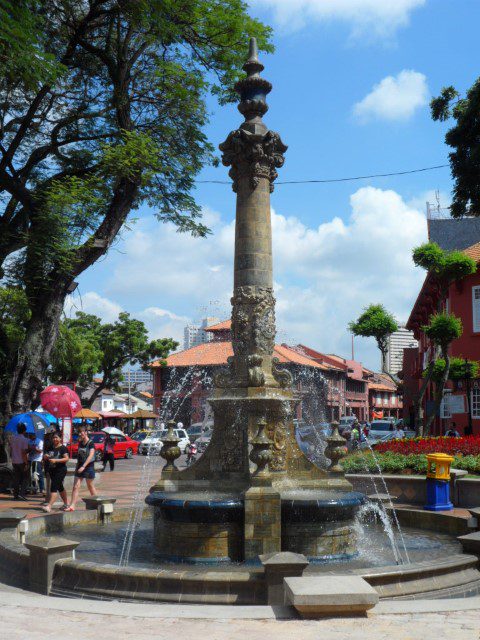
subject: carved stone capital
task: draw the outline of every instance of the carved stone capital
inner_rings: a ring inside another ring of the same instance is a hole
[[[282,141],[278,133],[268,130],[263,133],[253,133],[241,128],[231,132],[225,141],[219,147],[222,152],[222,163],[226,166],[231,166],[229,174],[233,182],[232,188],[236,193],[238,189],[238,182],[241,177],[249,177],[250,185],[253,190],[258,186],[260,178],[267,178],[270,183],[270,191],[273,191],[273,183],[277,176],[276,169],[281,167],[284,162],[284,154],[288,147]]]
[[[272,289],[267,287],[242,286],[235,289],[232,299],[232,344],[235,355],[248,355],[253,358],[249,364],[253,366],[260,366],[259,357],[272,354],[276,332],[275,327],[275,300]]]

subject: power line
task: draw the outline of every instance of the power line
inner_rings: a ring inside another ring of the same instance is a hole
[[[346,182],[374,178],[396,176],[424,172],[449,167],[448,163],[447,164],[396,172],[349,177],[326,179],[303,180],[281,181],[275,182],[276,185],[297,184],[329,183]],[[231,184],[231,181],[211,180],[197,180],[194,182],[205,184],[205,183],[216,184]]]

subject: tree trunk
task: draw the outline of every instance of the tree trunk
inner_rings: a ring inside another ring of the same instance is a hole
[[[25,338],[16,358],[6,402],[6,416],[31,410],[33,404],[37,401],[43,382],[52,349],[58,333],[59,322],[63,309],[66,292],[62,285],[51,292],[49,297],[32,309],[32,316],[27,327]]]
[[[436,386],[433,410],[430,416],[427,417],[425,425],[425,435],[428,436],[430,432],[430,428],[440,408],[443,397],[444,390],[449,377],[450,360],[448,352],[448,345],[442,345],[441,350],[441,355],[445,362],[445,368],[441,380]]]
[[[414,401],[415,422],[414,426],[418,436],[423,436],[424,430],[424,420],[423,401],[427,388],[432,376],[433,372],[433,360],[427,367],[427,372],[425,376],[420,389]]]
[[[94,402],[103,390],[103,389],[107,388],[107,384],[103,382],[97,386],[94,390],[90,397],[86,402],[87,405],[90,410]]]

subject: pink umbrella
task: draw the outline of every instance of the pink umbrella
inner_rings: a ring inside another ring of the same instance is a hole
[[[50,385],[40,393],[41,406],[57,418],[73,418],[76,413],[81,409],[81,402],[78,396],[73,390],[66,386],[60,385]]]

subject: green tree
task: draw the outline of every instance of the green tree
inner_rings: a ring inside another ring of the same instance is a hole
[[[443,88],[440,95],[431,101],[431,113],[434,120],[445,121],[452,117],[455,123],[448,131],[445,136],[445,141],[453,150],[449,155],[450,165],[454,183],[451,209],[451,215],[456,218],[467,215],[480,216],[480,79],[477,79],[464,98],[451,86]]]
[[[441,312],[441,307],[448,294],[451,284],[467,276],[476,272],[477,266],[475,261],[460,251],[444,251],[435,243],[428,242],[414,249],[412,255],[414,263],[428,271],[439,290],[437,314],[430,319],[430,324],[424,327],[423,330],[436,347],[434,356],[424,371],[422,385],[414,401],[415,417],[415,425],[419,435],[428,432],[440,405],[446,383],[449,378],[450,358],[448,354],[449,345],[455,337],[455,330],[462,332],[460,320]],[[436,382],[435,409],[424,424],[423,407],[423,401],[428,385],[433,379],[436,361],[440,356],[445,363],[443,374]]]
[[[213,149],[203,130],[209,119],[206,98],[214,94],[221,103],[231,100],[236,79],[247,52],[248,36],[256,36],[261,50],[272,51],[269,28],[248,16],[244,0],[46,0],[0,0],[0,176],[0,269],[14,252],[21,250],[10,275],[24,286],[31,314],[10,375],[11,382],[3,411],[8,413],[29,408],[48,364],[66,296],[75,278],[106,253],[132,211],[144,203],[152,207],[160,221],[171,221],[178,229],[202,236],[209,232],[199,219],[200,211],[191,193],[197,173],[205,163],[214,162]]]
[[[153,359],[165,359],[172,350],[177,349],[178,343],[169,338],[150,340],[147,329],[142,321],[130,317],[128,313],[121,312],[114,323],[102,323],[100,318],[92,314],[77,312],[74,318],[64,320],[61,324],[59,334],[52,355],[50,376],[57,381],[77,381],[82,385],[92,384],[95,372],[101,374],[101,382],[95,385],[87,403],[90,407],[104,388],[117,388],[123,378],[122,369],[128,364],[132,365],[139,364],[146,369]]]
[[[97,335],[90,331],[82,331],[82,326],[74,320],[67,319],[60,323],[58,335],[52,352],[49,376],[54,382],[74,382],[84,386],[91,382],[95,373],[100,371],[102,356]]]
[[[434,402],[433,409],[427,418],[425,424],[424,434],[429,434],[431,425],[440,408],[444,393],[445,386],[449,378],[450,372],[450,363],[449,348],[452,341],[460,337],[463,331],[461,320],[453,315],[445,313],[437,313],[430,318],[430,323],[422,328],[424,332],[434,345],[439,348],[441,357],[445,364],[443,373],[436,382],[435,387]]]
[[[13,363],[24,338],[27,324],[30,316],[30,312],[26,296],[23,290],[19,287],[6,287],[0,287],[0,397],[5,396],[8,391],[9,381],[8,373],[11,369]]]
[[[398,330],[398,325],[394,317],[380,304],[370,304],[364,311],[357,320],[349,323],[349,329],[355,336],[370,337],[375,338],[382,357],[382,371],[385,372],[386,368],[386,356],[388,348],[388,337],[394,332]]]
[[[467,360],[460,357],[450,357],[449,376],[448,380],[455,381],[461,381],[467,379],[475,379],[478,375],[480,364],[478,361]],[[437,358],[434,363],[432,375],[432,380],[436,382],[440,381],[444,374],[445,370],[445,360],[442,358]],[[426,369],[423,373],[424,377],[427,371]]]

